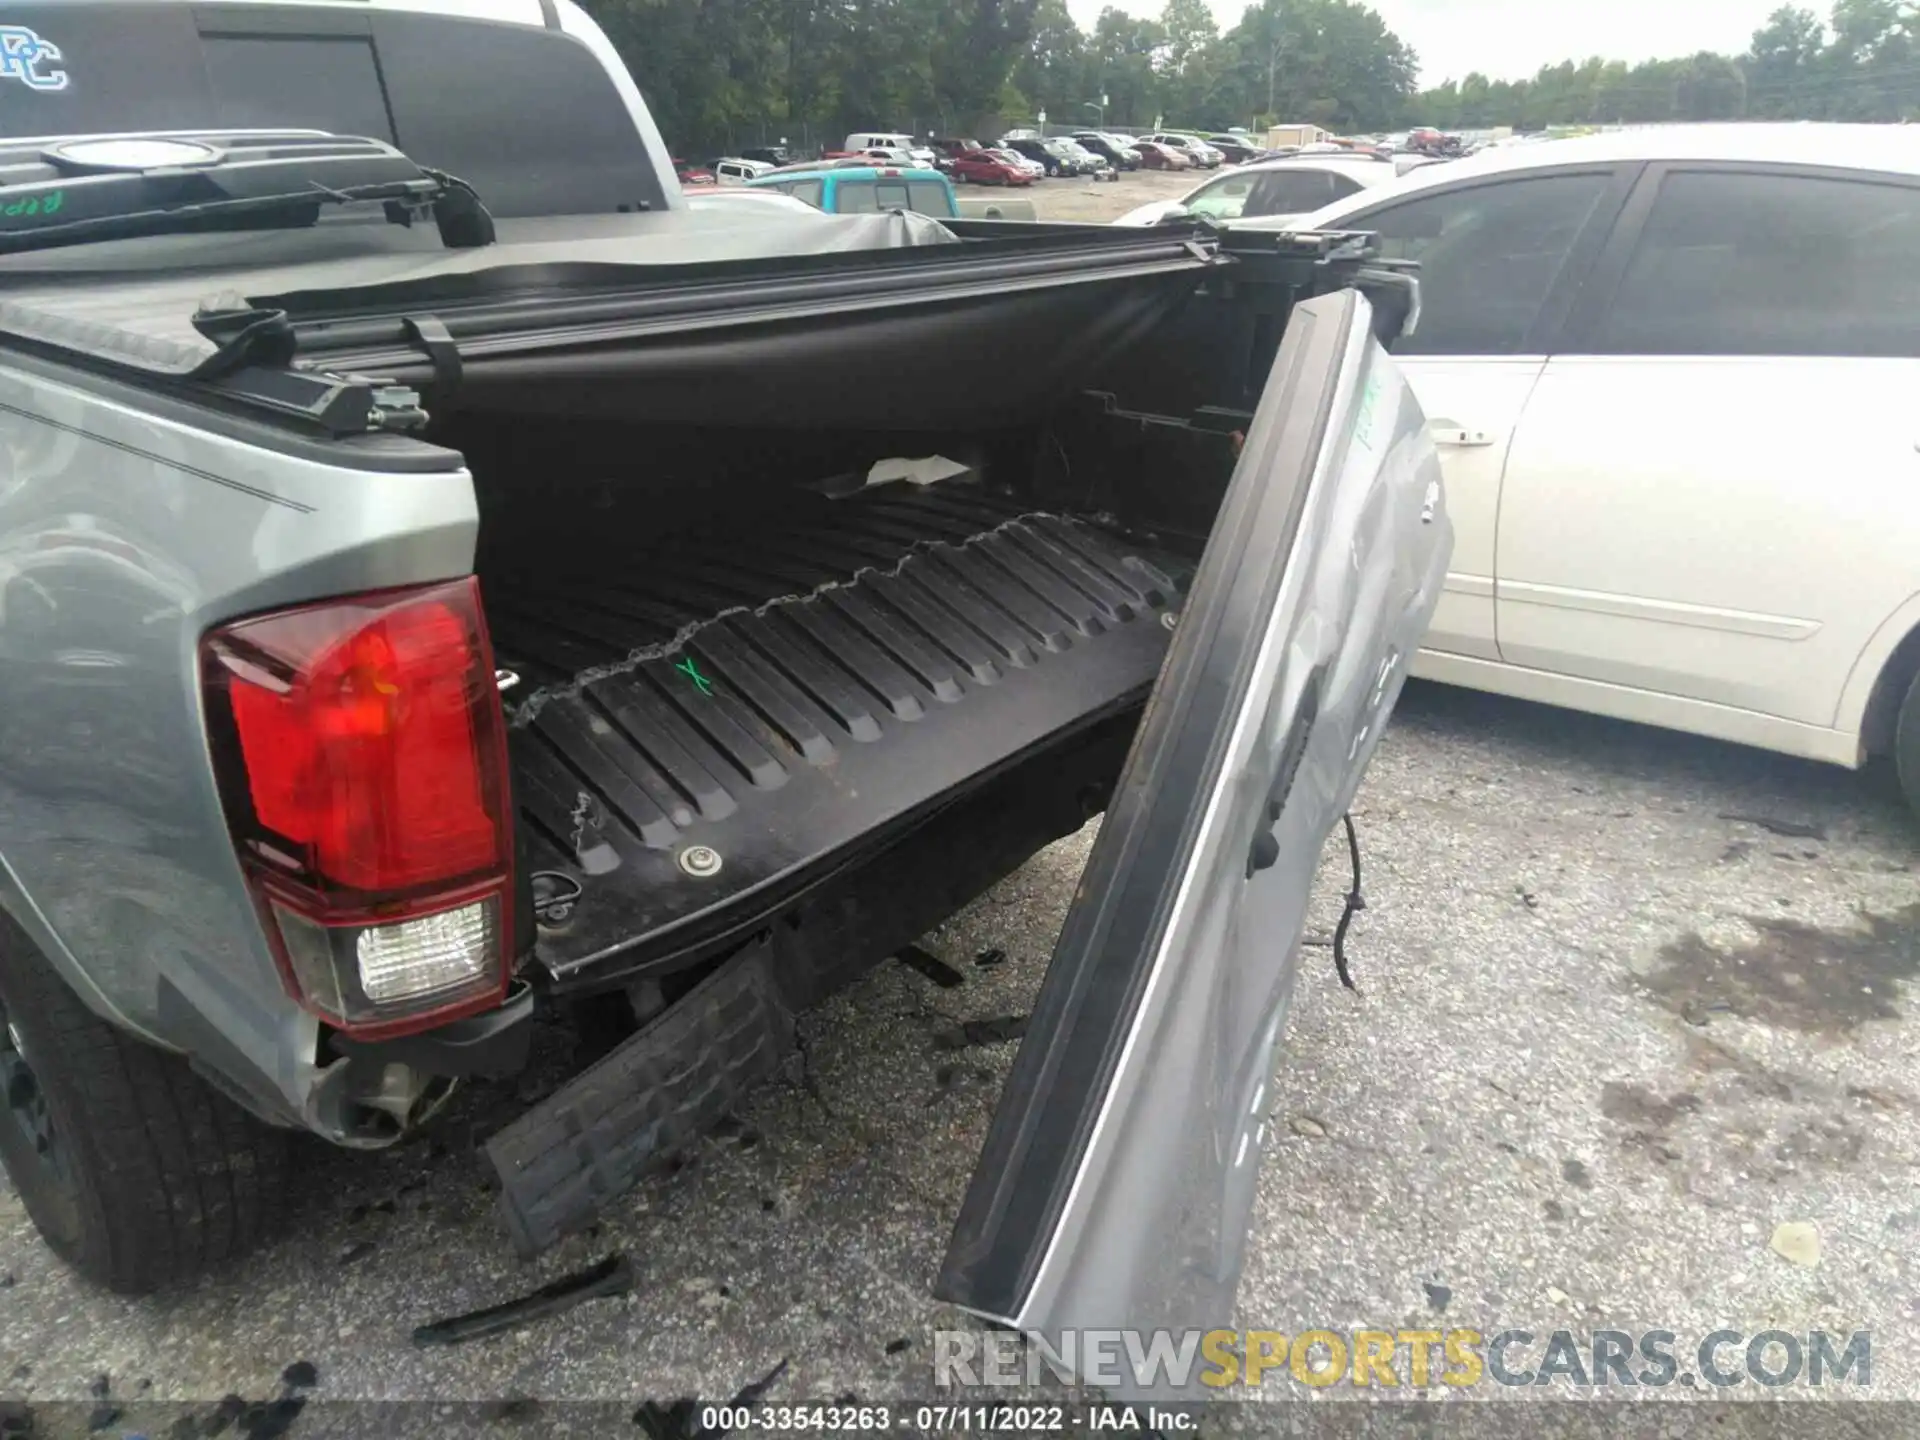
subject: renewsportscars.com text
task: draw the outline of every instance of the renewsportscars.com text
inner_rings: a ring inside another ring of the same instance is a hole
[[[1088,1330],[1066,1332],[1053,1342],[1006,1332],[941,1331],[934,1336],[934,1379],[937,1386],[1033,1386],[1048,1376],[1102,1386],[1199,1387],[1214,1391],[1281,1385],[1405,1388],[1454,1387],[1696,1388],[1721,1392],[1740,1386],[1871,1387],[1871,1332],[1716,1331],[1692,1340],[1670,1331],[1454,1330],[1312,1330],[1290,1335],[1275,1331],[1156,1332]]]

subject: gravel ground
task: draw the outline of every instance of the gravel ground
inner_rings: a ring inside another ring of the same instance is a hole
[[[1687,1343],[1712,1329],[1872,1330],[1874,1398],[1920,1398],[1920,1079],[1920,1028],[1904,1015],[1916,969],[1915,839],[1884,779],[1434,686],[1412,686],[1357,808],[1371,903],[1352,940],[1360,996],[1342,991],[1322,950],[1306,950],[1241,1301],[1246,1328],[1672,1329]],[[82,1288],[39,1246],[14,1195],[0,1194],[0,1390],[83,1427],[102,1378],[112,1404],[274,1397],[291,1361],[317,1367],[316,1398],[534,1402],[605,1400],[723,1398],[787,1360],[770,1398],[928,1398],[932,1330],[961,1323],[925,1297],[1015,1045],[942,1050],[934,1036],[955,1021],[1026,1015],[1091,839],[1090,830],[1049,850],[924,942],[965,978],[947,989],[894,962],[808,1020],[813,1086],[773,1086],[684,1170],[615,1205],[599,1229],[523,1266],[493,1223],[472,1141],[512,1095],[475,1095],[427,1142],[369,1158],[313,1150],[288,1238],[186,1294],[128,1302]],[[637,1292],[506,1337],[426,1352],[408,1343],[414,1324],[521,1294],[616,1250],[634,1258]],[[1797,1266],[1768,1248],[1783,1221],[1818,1227],[1818,1264]],[[1331,847],[1320,883],[1327,908],[1345,887],[1345,855]]]
[[[1040,220],[1059,221],[1106,222],[1129,210],[1152,201],[1177,198],[1197,186],[1210,173],[1137,171],[1125,173],[1118,181],[1104,182],[1064,178],[1044,179],[1023,190],[1009,192],[1017,197],[1033,199]],[[961,186],[957,192],[964,198],[992,197],[1003,192],[985,187]]]

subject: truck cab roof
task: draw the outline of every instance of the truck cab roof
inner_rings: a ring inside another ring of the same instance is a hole
[[[950,181],[938,171],[926,167],[833,163],[820,166],[786,168],[746,182],[744,189],[774,191],[792,196],[831,214],[856,214],[901,210],[942,219],[953,218],[958,212]]]

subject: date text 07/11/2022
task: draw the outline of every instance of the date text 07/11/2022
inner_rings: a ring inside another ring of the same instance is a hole
[[[943,1404],[904,1406],[849,1404],[718,1405],[702,1407],[700,1421],[703,1432],[787,1435],[812,1432],[881,1433],[898,1429],[918,1433],[968,1431],[999,1435],[1035,1435],[1073,1431],[1131,1431],[1169,1435],[1195,1429],[1199,1417],[1182,1411],[1122,1405],[1094,1405],[1082,1408],[1055,1404]]]

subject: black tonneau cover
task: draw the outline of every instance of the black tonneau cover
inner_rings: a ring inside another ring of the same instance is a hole
[[[665,279],[702,267],[958,243],[936,222],[910,215],[768,217],[678,211],[501,222],[497,244],[470,250],[447,250],[431,228],[409,232],[389,225],[377,214],[293,230],[152,237],[0,258],[0,335],[40,341],[82,355],[161,375],[188,375],[219,348],[194,327],[195,315],[221,295],[264,305],[277,296],[300,296],[307,314],[376,307],[376,296],[405,294],[414,306],[438,296],[476,295],[511,288],[561,289],[649,273]]]
[[[498,243],[461,252],[379,223],[321,225],[310,232],[153,238],[0,261],[0,356],[8,340],[158,382],[173,382],[347,434],[366,429],[367,405],[356,390],[342,399],[343,376],[370,376],[421,389],[433,408],[505,408],[756,425],[839,424],[860,397],[883,393],[886,405],[863,405],[863,424],[906,430],[979,422],[985,400],[1010,424],[1074,391],[1105,358],[1160,324],[1222,259],[1199,231],[1007,225],[962,243],[940,223],[914,214],[780,217],[680,211],[501,224]]]

